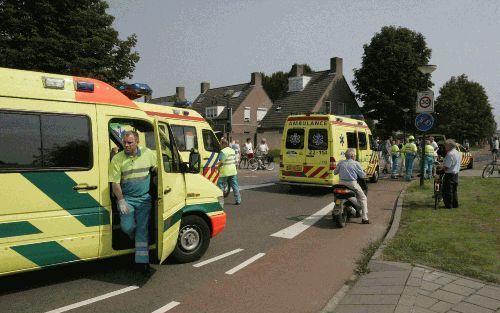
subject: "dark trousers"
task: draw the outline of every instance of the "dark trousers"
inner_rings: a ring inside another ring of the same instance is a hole
[[[446,208],[458,208],[458,196],[457,192],[458,182],[458,174],[447,173],[444,175],[443,184],[443,200]]]

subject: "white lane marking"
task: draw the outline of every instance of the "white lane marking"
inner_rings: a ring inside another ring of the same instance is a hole
[[[239,190],[246,190],[258,188],[264,187],[271,186],[275,185],[276,183],[272,182],[274,183],[268,183],[253,185],[240,186]]]
[[[219,260],[232,255],[240,252],[244,250],[244,249],[239,248],[234,250],[223,254],[206,260],[199,263],[193,265],[193,267],[200,267],[205,265]]]
[[[260,253],[256,255],[242,263],[226,272],[226,274],[231,275],[237,272],[247,266],[259,259],[265,255],[265,253]]]
[[[314,213],[313,215],[309,216],[301,221],[294,224],[275,233],[270,235],[270,236],[283,238],[288,239],[292,239],[306,230],[313,225],[323,217],[331,212],[335,204],[333,202],[320,210]]]
[[[80,307],[100,301],[112,297],[131,291],[140,288],[137,286],[130,286],[125,288],[108,293],[103,295],[86,300],[82,301],[63,307],[53,310],[46,312],[47,313],[59,313],[64,312]]]
[[[162,313],[166,312],[175,307],[179,305],[181,303],[174,301],[173,301],[151,313]]]

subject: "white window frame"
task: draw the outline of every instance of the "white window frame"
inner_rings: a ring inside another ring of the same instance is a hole
[[[264,118],[268,111],[268,109],[266,108],[257,108],[257,122],[259,122]]]
[[[245,107],[244,110],[244,122],[250,122],[251,118],[251,107]]]

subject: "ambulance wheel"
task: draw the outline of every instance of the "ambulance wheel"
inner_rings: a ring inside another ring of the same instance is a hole
[[[473,160],[471,160],[468,165],[467,168],[468,169],[473,169]]]
[[[201,217],[194,215],[190,215],[183,217],[181,222],[177,244],[171,256],[179,263],[186,263],[198,260],[202,257],[208,248],[210,240],[210,228],[206,221]]]
[[[334,214],[333,216],[335,223],[339,228],[343,228],[346,226],[347,220],[348,219],[345,210],[342,210],[342,212],[338,214]]]
[[[377,168],[373,175],[370,178],[370,182],[373,183],[377,183],[379,179],[379,169]]]

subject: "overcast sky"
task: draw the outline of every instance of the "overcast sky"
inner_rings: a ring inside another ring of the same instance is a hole
[[[451,77],[464,73],[472,80],[483,84],[500,126],[500,1],[443,0],[439,1],[381,1],[357,0],[291,1],[195,0],[185,1],[163,0],[108,0],[110,7],[108,12],[116,17],[114,25],[123,39],[134,32],[138,37],[137,50],[141,57],[130,82],[144,82],[152,87],[154,97],[175,94],[175,86],[185,86],[188,100],[193,100],[199,94],[200,82],[209,81],[213,87],[242,83],[250,81],[250,73],[258,71],[269,73],[280,70],[288,71],[293,63],[307,63],[315,70],[329,69],[329,58],[336,56],[342,57],[344,61],[344,75],[350,83],[353,78],[353,69],[360,66],[364,46],[382,26],[389,25],[403,26],[422,33],[432,51],[431,63],[438,66],[432,77],[435,93]]]

